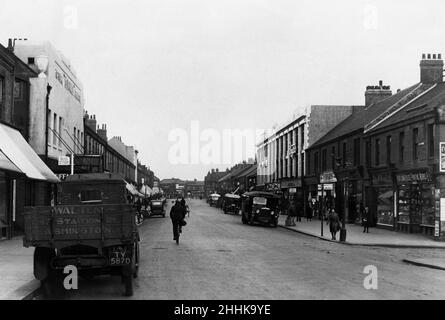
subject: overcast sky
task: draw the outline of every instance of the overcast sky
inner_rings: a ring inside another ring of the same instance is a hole
[[[112,1],[14,0],[2,5],[0,12],[0,41],[5,46],[9,37],[25,37],[31,40],[48,40],[69,58],[83,85],[87,111],[96,115],[99,124],[107,123],[109,137],[121,135],[123,141],[138,148],[141,161],[151,167],[159,178],[202,179],[212,165],[172,165],[167,154],[174,143],[168,141],[168,134],[178,127],[190,132],[191,121],[197,120],[201,129],[266,129],[285,121],[311,104],[364,104],[364,87],[383,81],[395,91],[419,81],[419,62],[422,53],[445,53],[445,36],[444,1],[352,1],[238,0]],[[229,165],[221,163],[217,166],[223,170]]]

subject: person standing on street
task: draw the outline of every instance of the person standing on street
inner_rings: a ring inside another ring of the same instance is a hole
[[[294,203],[294,201],[290,201],[288,209],[288,218],[287,225],[290,226],[296,226],[295,221],[295,217],[296,217],[298,213],[296,211],[296,207]]]
[[[170,211],[170,217],[172,221],[173,231],[173,239],[178,245],[179,243],[179,236],[180,228],[181,224],[184,219],[185,215],[185,207],[182,206],[180,200],[178,199],[173,206]]]
[[[362,214],[362,224],[364,228],[363,231],[363,233],[369,233],[369,228],[371,224],[371,216],[369,211],[369,207],[365,207],[364,210],[364,212]]]
[[[327,224],[329,224],[330,231],[332,236],[332,240],[336,240],[336,234],[340,229],[340,220],[338,215],[333,208],[332,210],[331,208],[329,215],[328,214]]]

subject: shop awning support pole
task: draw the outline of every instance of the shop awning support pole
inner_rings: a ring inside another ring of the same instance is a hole
[[[320,203],[321,217],[321,237],[323,237],[323,228],[324,218],[324,214],[323,210],[324,210],[323,206],[324,198],[323,200],[324,194],[324,185],[322,182],[321,187],[321,199]]]

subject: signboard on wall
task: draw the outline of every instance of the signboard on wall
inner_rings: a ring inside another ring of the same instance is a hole
[[[440,158],[439,156],[440,162],[440,172],[445,172],[445,142],[440,142]]]
[[[70,157],[68,156],[59,156],[58,159],[58,165],[61,166],[69,166],[71,164]]]
[[[441,222],[445,221],[445,198],[441,198],[440,201],[440,220]]]

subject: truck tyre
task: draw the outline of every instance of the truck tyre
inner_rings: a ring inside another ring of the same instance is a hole
[[[133,272],[132,265],[130,265],[122,267],[122,281],[124,285],[125,288],[124,295],[128,297],[133,295],[133,278],[134,274]]]
[[[48,277],[51,268],[50,263],[52,258],[56,256],[54,249],[41,247],[36,247],[34,253],[33,266],[33,270],[35,278],[39,280],[44,280]]]

